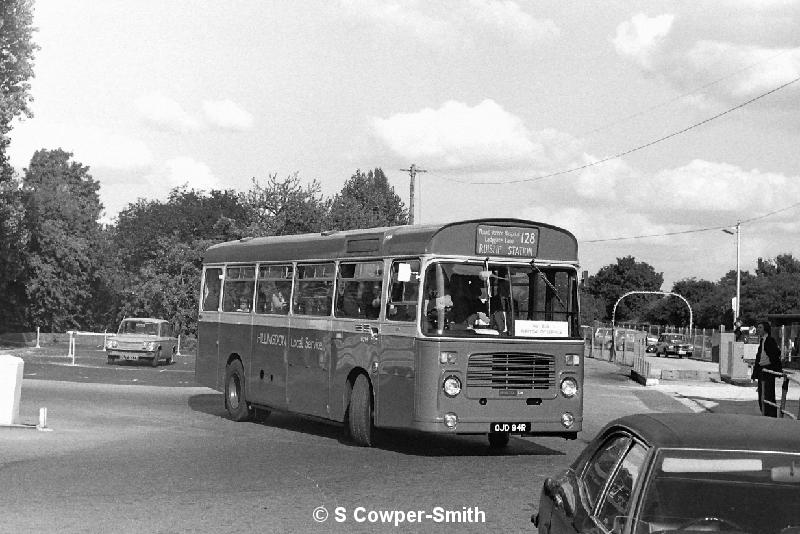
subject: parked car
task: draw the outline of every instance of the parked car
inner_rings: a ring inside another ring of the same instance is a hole
[[[673,354],[679,358],[686,356],[691,358],[694,348],[692,344],[688,342],[683,334],[673,333],[666,333],[660,335],[656,344],[655,354],[660,357],[663,356],[668,357]]]
[[[652,353],[656,352],[656,344],[658,340],[658,335],[647,332],[645,340],[646,347],[645,352]]]
[[[124,361],[148,361],[155,368],[159,363],[163,358],[168,365],[172,364],[177,353],[178,339],[174,336],[171,324],[164,320],[152,318],[126,318],[120,324],[117,334],[106,342],[107,364],[114,364],[117,360]]]
[[[792,420],[733,414],[650,413],[627,416],[611,422],[588,445],[568,469],[556,477],[546,479],[540,494],[538,512],[531,517],[540,534],[560,533],[671,534],[712,531],[734,534],[800,534],[800,477],[800,423]]]

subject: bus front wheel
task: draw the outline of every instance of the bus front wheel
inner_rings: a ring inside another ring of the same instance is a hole
[[[245,395],[245,380],[243,366],[239,360],[233,360],[226,368],[225,391],[225,407],[231,419],[238,422],[250,420],[252,417],[252,411],[247,403]]]
[[[373,430],[372,407],[372,399],[369,382],[366,376],[360,374],[356,379],[351,392],[348,417],[348,428],[350,435],[356,444],[367,447],[372,445]]]

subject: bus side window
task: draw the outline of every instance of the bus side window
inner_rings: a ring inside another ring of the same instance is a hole
[[[391,269],[390,289],[386,308],[386,319],[396,321],[416,321],[417,305],[419,289],[419,279],[420,263],[418,259],[393,261]]]
[[[205,274],[203,292],[202,311],[217,311],[219,306],[219,301],[221,286],[222,268],[207,268]]]
[[[333,289],[333,282],[335,275],[334,263],[327,263],[323,264],[297,265],[297,276],[293,307],[294,313],[300,315],[329,316],[332,307]]]
[[[368,262],[340,263],[337,281],[337,292],[334,313],[336,317],[367,319],[377,319],[379,315],[382,289],[383,262],[370,261]]]
[[[223,312],[243,312],[250,313],[253,302],[255,279],[255,265],[247,266],[233,266],[227,267],[223,288]]]
[[[289,301],[291,293],[291,282],[293,270],[292,265],[261,265],[259,270],[256,293],[256,313],[263,314],[275,314],[286,315],[289,311]]]

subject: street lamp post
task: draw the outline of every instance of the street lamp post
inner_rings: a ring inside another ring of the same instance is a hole
[[[740,228],[741,224],[738,220],[735,226],[736,231],[735,234],[737,239],[736,248],[737,252],[736,267],[736,304],[734,312],[734,321],[739,320],[740,314],[740,293],[741,285],[740,262],[740,251],[741,237]],[[732,235],[735,233],[727,229],[723,229],[722,231],[728,234]]]

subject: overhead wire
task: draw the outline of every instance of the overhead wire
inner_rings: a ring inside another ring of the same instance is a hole
[[[530,182],[534,182],[561,175],[573,173],[582,170],[640,151],[699,127],[755,102],[800,81],[800,76],[728,109],[682,129],[640,145],[588,163],[536,177],[502,181],[464,181],[458,183],[473,185],[503,185]]]
[[[657,237],[663,237],[677,235],[703,232],[717,230],[724,230],[736,226],[736,224],[729,224],[718,226],[697,228],[682,231],[668,232],[656,234],[651,234],[632,236],[627,236],[589,240],[581,240],[580,243],[596,243],[616,241],[629,240]],[[800,206],[800,201],[789,206],[772,211],[765,214],[738,221],[738,224],[742,224],[751,223],[755,221],[764,219],[773,215],[793,209]]]

